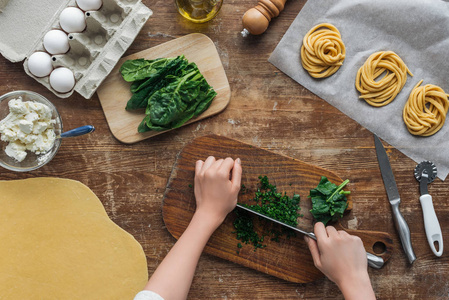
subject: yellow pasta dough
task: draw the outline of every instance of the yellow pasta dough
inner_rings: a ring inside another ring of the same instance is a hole
[[[403,119],[410,133],[414,135],[425,136],[429,136],[434,134],[439,131],[444,124],[447,112],[449,107],[448,94],[445,93],[443,89],[437,86],[430,84],[424,86],[420,86],[423,81],[422,79],[413,89],[404,107],[403,114]]]
[[[369,104],[376,107],[384,106],[392,102],[400,91],[401,91],[407,80],[407,73],[413,76],[413,75],[399,56],[394,51],[382,51],[371,54],[362,67],[358,70],[356,80],[356,88],[361,93],[360,98],[364,99]],[[380,80],[376,80],[383,74],[385,75]]]
[[[338,71],[345,58],[345,46],[341,38],[340,33],[336,27],[328,23],[324,23],[315,26],[303,37],[303,44],[301,48],[301,59],[303,68],[314,78],[323,78],[328,77]]]
[[[58,299],[109,300],[132,299],[145,285],[148,279],[147,264],[145,254],[140,244],[128,233],[111,221],[99,199],[88,187],[77,181],[55,178],[32,178],[23,180],[0,181],[0,267],[0,300],[37,299],[54,300]]]

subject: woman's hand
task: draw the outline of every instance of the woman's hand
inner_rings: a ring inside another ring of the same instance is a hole
[[[319,222],[315,224],[314,232],[317,238],[317,242],[307,237],[306,239],[316,267],[322,272],[332,281],[336,283],[339,287],[346,299],[375,299],[374,293],[372,289],[367,269],[367,260],[366,253],[361,240],[359,237],[353,236],[344,231],[338,231],[332,226],[325,227],[323,223]]]
[[[216,229],[223,221],[228,213],[235,207],[237,200],[237,195],[240,189],[242,169],[240,159],[234,160],[230,158],[216,160],[212,155],[204,161],[197,161],[195,171],[195,194],[197,207],[195,214],[184,232],[164,259],[150,279],[145,288],[147,290],[154,291],[166,299],[186,299],[189,291],[196,267],[201,254],[210,237]]]
[[[240,190],[242,169],[239,157],[235,161],[230,158],[216,160],[214,157],[210,156],[204,162],[200,160],[196,162],[194,188],[197,208],[195,214],[201,214],[202,218],[209,221],[218,226],[222,223],[228,213],[232,211],[235,207],[237,202],[237,196]]]

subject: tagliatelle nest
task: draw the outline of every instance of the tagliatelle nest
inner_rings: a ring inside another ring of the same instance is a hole
[[[341,38],[340,33],[336,27],[328,23],[324,23],[315,26],[303,37],[303,44],[301,48],[301,59],[303,68],[314,78],[323,78],[328,77],[338,71],[345,58],[345,46]]]
[[[360,98],[364,99],[369,105],[377,107],[384,106],[392,102],[400,91],[401,91],[407,80],[407,73],[413,76],[413,75],[399,56],[394,51],[382,51],[371,54],[366,61],[358,71],[355,84],[357,90],[361,93]],[[380,80],[376,80],[383,74],[385,75]]]
[[[423,81],[422,79],[413,89],[406,104],[405,104],[403,112],[403,119],[409,132],[414,135],[425,136],[429,136],[434,134],[439,131],[444,124],[449,107],[448,94],[445,93],[443,89],[435,85],[429,84],[424,86],[420,86]]]

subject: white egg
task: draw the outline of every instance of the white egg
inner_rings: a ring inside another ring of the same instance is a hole
[[[52,88],[58,92],[62,93],[66,93],[72,90],[75,85],[75,80],[73,72],[69,69],[64,67],[60,67],[53,70],[53,71],[50,75],[50,84]]]
[[[63,30],[69,33],[80,32],[81,32],[85,29],[86,25],[85,17],[83,11],[78,8],[74,7],[67,7],[61,12],[59,22],[60,20],[60,25]]]
[[[69,45],[68,38],[67,34],[60,30],[52,30],[48,32],[47,32],[44,37],[43,42],[45,49],[51,54],[63,54],[69,51]]]
[[[50,55],[48,53],[44,52],[34,52],[28,59],[28,68],[29,70],[34,76],[39,77],[43,77],[47,76],[52,72],[53,68]]]
[[[102,5],[102,0],[76,0],[78,7],[85,11],[94,11],[99,9]]]

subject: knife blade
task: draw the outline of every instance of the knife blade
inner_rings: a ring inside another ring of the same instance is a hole
[[[408,226],[399,209],[400,197],[391,167],[389,161],[387,154],[379,138],[374,134],[374,139],[376,152],[380,170],[389,201],[392,207],[393,217],[396,229],[398,232],[404,251],[409,262],[411,265],[416,259],[415,255],[412,247],[410,230]]]
[[[237,207],[244,210],[263,218],[281,225],[303,234],[315,240],[317,240],[317,239],[314,233],[305,231],[300,229],[296,227],[291,226],[273,218],[267,216],[258,212],[257,212],[239,204],[237,204]],[[367,255],[368,265],[373,268],[378,269],[382,268],[384,264],[384,262],[383,258],[372,254],[367,252],[366,255]]]

